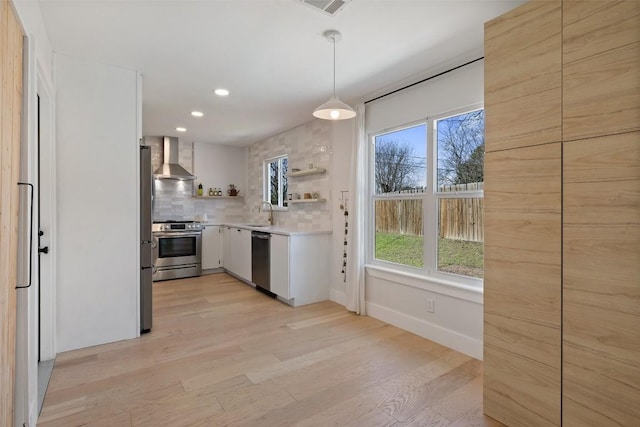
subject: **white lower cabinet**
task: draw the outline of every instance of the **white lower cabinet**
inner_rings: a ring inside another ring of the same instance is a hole
[[[270,266],[270,276],[271,292],[287,300],[291,298],[289,283],[289,261],[290,257],[289,252],[289,237],[280,235],[272,234],[270,242],[270,255],[271,259]]]
[[[219,268],[223,265],[223,248],[222,227],[209,225],[204,225],[202,233],[202,254],[201,261],[203,270]]]
[[[271,234],[271,252],[270,275],[271,291],[293,306],[298,306],[328,300],[330,285],[330,234],[312,234],[284,236],[285,235]]]
[[[251,273],[251,231],[234,227],[225,227],[223,233],[223,252],[224,266],[226,270],[243,279],[249,282],[252,280]]]

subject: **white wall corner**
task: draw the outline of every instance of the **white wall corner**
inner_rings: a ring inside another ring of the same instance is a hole
[[[329,295],[330,300],[339,304],[343,306],[346,306],[346,293],[342,291],[338,290],[332,288],[331,290],[330,288],[330,297]]]
[[[406,330],[422,337],[458,351],[479,360],[483,360],[483,341],[479,340],[442,327],[423,320],[388,308],[371,302],[366,302],[366,311],[367,315],[395,326]]]

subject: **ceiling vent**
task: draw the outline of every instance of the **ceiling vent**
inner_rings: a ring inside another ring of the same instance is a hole
[[[344,6],[352,0],[297,0],[300,2],[312,7],[317,10],[321,11],[326,14],[333,16],[338,12],[343,9]]]

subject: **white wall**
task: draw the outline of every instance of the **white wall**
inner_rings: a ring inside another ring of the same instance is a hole
[[[50,43],[43,20],[39,2],[35,1],[21,0],[16,0],[13,4],[26,35],[33,40],[35,49],[35,57],[37,62],[33,63],[34,71],[36,66],[41,68],[45,76],[50,80],[52,73],[51,65],[52,63],[52,51]]]
[[[215,144],[203,143],[196,142],[194,145],[194,173],[197,177],[196,183],[202,183],[205,192],[211,187],[213,188],[218,187],[222,189],[225,196],[229,184],[233,184],[240,189],[239,195],[244,196],[247,188],[247,153],[248,149],[245,147],[234,147]]]
[[[342,268],[344,248],[345,210],[340,208],[341,203],[348,210],[351,204],[351,196],[347,193],[341,193],[349,190],[349,185],[353,139],[354,135],[355,120],[333,121],[332,132],[333,138],[332,151],[332,191],[334,196],[331,205],[333,221],[332,247],[331,276],[332,280],[330,294],[333,301],[345,305],[345,287],[344,276],[341,272]],[[340,197],[346,199],[341,202]]]
[[[58,240],[57,275],[58,290],[57,301],[57,336],[58,352],[131,338],[138,336],[139,261],[138,150],[137,129],[137,72],[60,54],[54,54],[55,83],[57,95],[56,106]]]
[[[399,274],[390,270],[381,269],[370,266],[366,268],[365,288],[366,310],[368,315],[402,328],[421,336],[482,360],[483,350],[482,344],[483,326],[483,295],[478,290],[462,287],[458,287],[454,284],[441,281],[429,280],[422,277]],[[433,313],[427,311],[427,298],[433,299],[435,309]]]

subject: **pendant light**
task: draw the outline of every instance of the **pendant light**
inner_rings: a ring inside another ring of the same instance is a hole
[[[322,35],[329,41],[333,43],[333,95],[330,100],[321,105],[314,110],[313,115],[318,118],[328,120],[340,120],[355,118],[356,113],[351,107],[344,103],[336,96],[335,83],[335,43],[341,39],[341,32],[334,30],[327,30]]]

